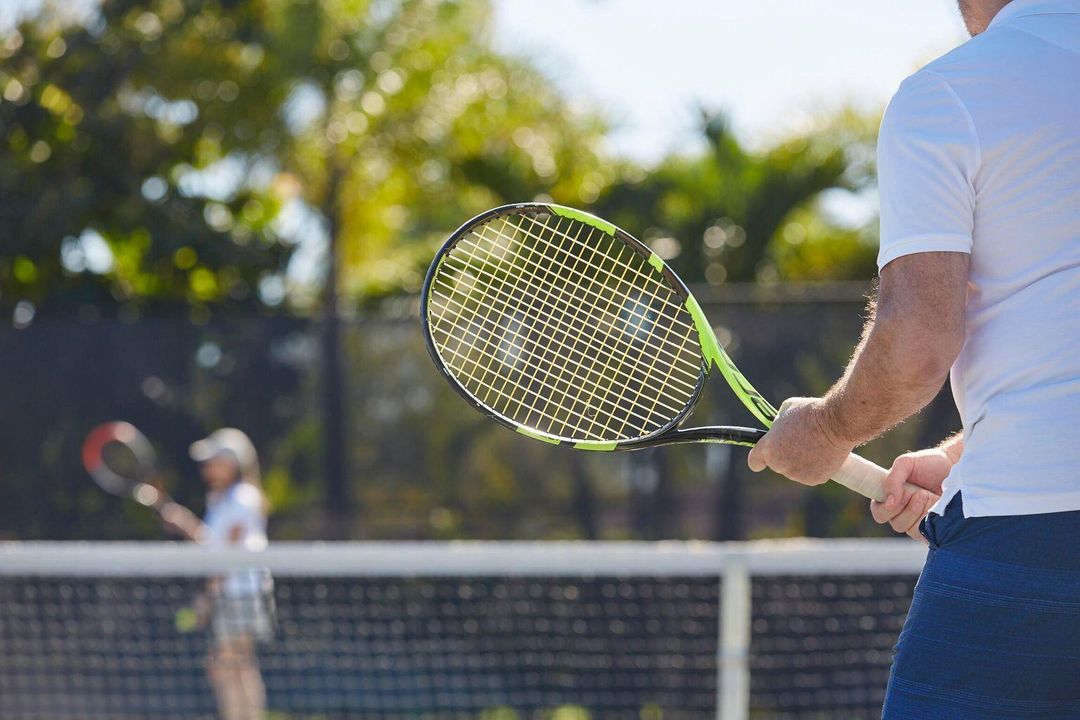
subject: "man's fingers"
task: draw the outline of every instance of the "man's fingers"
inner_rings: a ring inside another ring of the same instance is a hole
[[[871,514],[878,523],[887,523],[897,532],[906,534],[916,539],[922,539],[918,529],[920,521],[924,518],[939,496],[934,490],[915,486],[912,482],[919,467],[920,458],[925,453],[907,453],[896,458],[884,481],[886,500],[882,503],[871,502]]]
[[[885,503],[872,500],[870,502],[870,508],[873,519],[879,524],[887,524],[896,516],[901,509],[894,496],[890,496],[893,500],[892,506]]]
[[[871,501],[871,513],[877,523],[884,524],[889,524],[896,532],[908,535],[916,540],[923,540],[919,528],[919,524],[939,497],[932,492],[924,489],[917,489],[913,491],[908,487],[909,494],[900,496],[900,501],[894,503],[895,508],[890,506],[886,503]]]
[[[902,511],[894,517],[890,524],[897,532],[909,534],[912,529],[916,527],[933,503],[935,497],[928,491],[919,489],[909,497]]]
[[[761,440],[751,449],[747,457],[747,462],[750,469],[754,472],[760,472],[767,467],[767,463],[765,459],[765,450]]]
[[[885,490],[886,498],[882,503],[872,499],[870,505],[872,515],[876,522],[883,524],[889,523],[894,518],[905,508],[904,499],[904,491],[902,482],[898,487],[891,484],[886,480]]]
[[[918,529],[921,522],[928,514],[930,510],[940,497],[932,492],[922,489],[919,493],[923,500],[923,506],[918,517],[909,529],[908,534],[921,539],[921,534]]]
[[[923,519],[928,514],[930,509],[939,497],[926,490],[926,495],[924,499],[924,506],[917,519],[908,530],[906,534],[916,540],[926,543],[927,541],[920,531],[920,525]]]
[[[919,529],[919,524],[917,523],[912,529],[908,531],[907,535],[913,539],[922,542],[924,545],[927,544],[927,540],[922,534]]]
[[[750,469],[754,472],[760,472],[768,466],[768,454],[770,439],[769,435],[765,434],[751,449],[747,457],[747,463]]]
[[[890,522],[890,526],[898,533],[907,533],[910,528],[920,520],[920,514],[923,504],[920,500],[913,498],[904,507]]]
[[[886,497],[886,505],[892,508],[899,508],[903,505],[904,491],[905,486],[914,469],[914,458],[909,455],[901,455],[895,459],[884,481]]]

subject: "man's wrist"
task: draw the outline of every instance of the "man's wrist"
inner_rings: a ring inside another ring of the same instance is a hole
[[[827,396],[819,401],[815,416],[818,420],[819,428],[830,444],[838,448],[850,451],[859,444],[857,439],[850,437],[850,432],[843,420],[843,416],[838,407],[840,403],[836,396]]]

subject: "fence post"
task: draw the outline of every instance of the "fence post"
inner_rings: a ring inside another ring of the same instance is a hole
[[[724,569],[721,581],[719,644],[718,650],[717,713],[718,720],[747,720],[749,716],[750,684],[749,663],[752,600],[750,575],[745,565],[737,560],[732,560]]]

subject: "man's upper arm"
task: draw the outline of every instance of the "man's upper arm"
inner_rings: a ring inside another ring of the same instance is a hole
[[[890,103],[880,129],[878,147],[878,172],[881,212],[879,263],[880,281],[876,324],[892,327],[926,355],[926,372],[945,373],[961,349],[964,337],[964,313],[973,240],[977,174],[981,161],[977,130],[970,113],[947,81],[936,72],[923,70],[904,82]]]
[[[904,335],[904,344],[917,355],[922,356],[931,374],[945,374],[961,350],[965,334],[964,323],[970,255],[963,252],[947,252],[933,251],[900,256],[881,269],[875,329]]]

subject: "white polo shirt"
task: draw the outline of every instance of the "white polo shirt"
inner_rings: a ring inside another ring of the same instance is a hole
[[[210,494],[204,521],[207,528],[207,546],[214,548],[238,546],[251,551],[261,551],[267,547],[266,518],[263,508],[263,498],[259,490],[247,482],[238,481],[222,492]],[[243,597],[258,594],[266,590],[270,582],[269,572],[264,569],[234,570],[223,577],[222,592],[226,597]],[[231,538],[234,529],[239,529],[239,536],[234,544]]]
[[[1014,0],[997,14],[988,30],[906,79],[887,108],[880,132],[878,150],[881,221],[879,268],[904,255],[937,250],[971,253],[964,346],[951,371],[952,390],[964,425],[965,453],[945,482],[944,495],[933,511],[942,513],[949,500],[962,489],[965,516],[1015,515],[1080,510],[1080,0]]]

